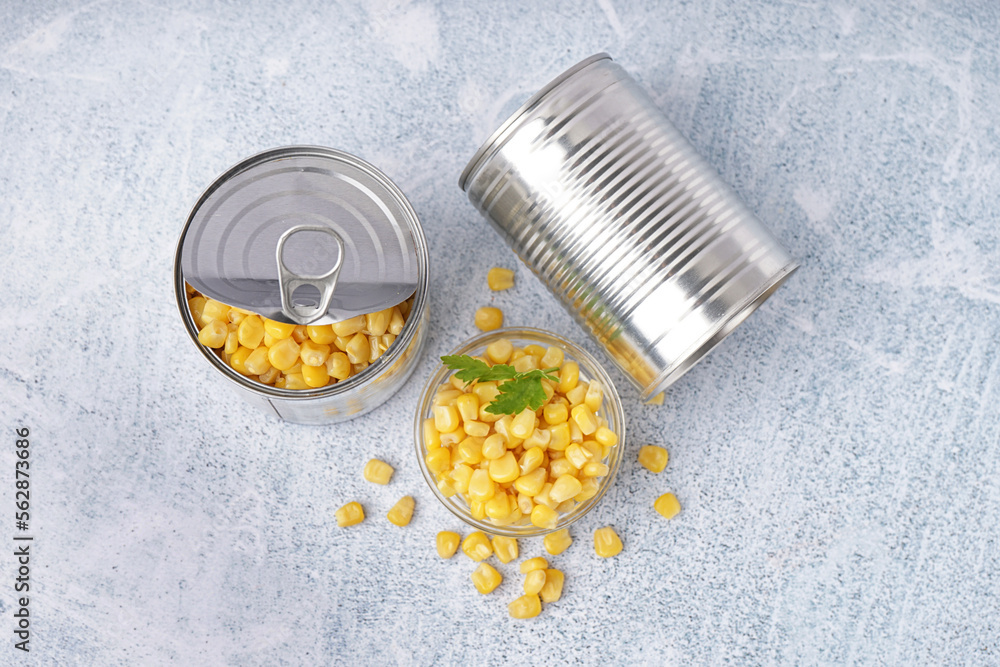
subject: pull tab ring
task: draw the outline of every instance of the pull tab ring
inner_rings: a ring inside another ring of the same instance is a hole
[[[288,319],[297,324],[306,325],[322,317],[328,310],[344,259],[345,245],[341,237],[328,226],[298,225],[290,228],[282,234],[277,243],[276,252],[282,312]],[[289,237],[296,233],[305,231],[319,232],[329,235],[337,242],[339,253],[336,263],[331,270],[321,276],[301,276],[292,272],[283,262],[283,248]],[[310,285],[317,288],[320,293],[319,304],[315,307],[295,305],[291,297],[297,288],[304,285]]]

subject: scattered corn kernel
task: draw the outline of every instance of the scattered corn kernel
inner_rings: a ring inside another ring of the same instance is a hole
[[[500,328],[503,323],[503,314],[500,309],[493,307],[480,307],[475,314],[475,326],[482,331],[491,331]]]
[[[594,533],[594,545],[596,554],[603,558],[609,558],[618,555],[622,550],[623,546],[621,540],[612,527],[609,526],[597,529]]]
[[[472,533],[463,540],[461,547],[463,552],[470,558],[476,561],[481,561],[489,557],[493,552],[492,546],[487,536],[479,530]]]
[[[488,594],[497,588],[502,581],[502,577],[498,571],[483,561],[471,575],[472,580],[477,590],[482,594]]]
[[[363,470],[363,475],[364,479],[370,482],[382,485],[388,484],[394,472],[394,468],[390,465],[378,459],[373,458],[367,462]]]
[[[541,602],[538,595],[532,595],[526,594],[511,602],[508,606],[509,615],[514,618],[521,619],[532,618],[538,616],[541,611]]]
[[[681,509],[679,501],[673,493],[667,493],[660,496],[654,503],[654,509],[666,519],[670,519],[677,515]]]
[[[520,571],[523,575],[535,570],[548,568],[548,561],[543,557],[533,557],[522,562],[520,566]]]
[[[538,569],[530,572],[526,575],[523,585],[524,593],[531,595],[538,595],[544,586],[546,578],[546,570],[542,569]]]
[[[552,555],[558,555],[564,552],[573,542],[572,537],[570,536],[568,528],[563,528],[545,536],[543,541],[546,551]]]
[[[545,582],[539,594],[542,601],[549,603],[558,601],[561,597],[565,579],[562,571],[555,569],[545,569],[546,574]]]
[[[439,556],[444,559],[449,559],[454,555],[458,548],[461,539],[459,534],[451,531],[440,531],[436,537],[436,549]]]
[[[665,448],[654,445],[646,445],[641,448],[638,455],[638,460],[641,465],[651,472],[656,473],[662,472],[665,468],[668,462],[669,457],[668,452]]]
[[[389,511],[386,516],[390,522],[397,526],[404,527],[410,523],[413,513],[415,502],[411,496],[403,496]]]
[[[488,271],[487,280],[489,289],[493,291],[500,291],[508,289],[512,287],[514,283],[514,272],[509,269],[498,267],[493,267]]]
[[[362,506],[357,502],[349,502],[337,510],[335,514],[338,526],[343,527],[352,526],[358,524],[364,520],[364,512]]]
[[[505,564],[515,560],[519,554],[518,543],[516,538],[500,536],[495,536],[492,541],[492,545],[494,552],[499,560]]]

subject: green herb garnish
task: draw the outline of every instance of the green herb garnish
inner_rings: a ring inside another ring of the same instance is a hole
[[[498,387],[499,393],[496,397],[486,408],[486,412],[499,415],[504,414],[516,415],[527,407],[536,410],[544,404],[546,396],[541,380],[545,378],[557,382],[559,377],[552,374],[558,371],[558,367],[540,369],[519,373],[511,366],[504,364],[490,366],[484,362],[466,355],[447,355],[440,358],[449,369],[457,371],[454,375],[468,385],[473,382],[499,381]]]

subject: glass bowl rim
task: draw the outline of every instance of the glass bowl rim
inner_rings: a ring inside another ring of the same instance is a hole
[[[594,356],[577,344],[553,332],[531,327],[506,327],[475,335],[459,344],[447,354],[452,355],[467,354],[499,338],[534,341],[540,343],[556,344],[581,366],[581,373],[602,383],[605,403],[602,409],[608,421],[608,427],[619,437],[613,453],[608,457],[609,471],[600,481],[597,493],[591,498],[579,503],[573,511],[562,515],[554,528],[546,529],[529,524],[516,526],[502,526],[472,517],[467,508],[442,495],[432,474],[426,464],[423,437],[423,423],[437,389],[452,371],[441,362],[424,385],[419,398],[414,423],[414,442],[419,466],[424,479],[439,502],[465,523],[488,534],[509,537],[526,537],[541,536],[565,528],[590,512],[606,494],[612,485],[620,469],[625,445],[625,426],[624,413],[619,395],[607,370]]]

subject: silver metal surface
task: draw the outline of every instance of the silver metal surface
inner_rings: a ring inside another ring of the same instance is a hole
[[[340,250],[321,234],[293,236],[284,253],[284,262],[296,275],[326,275],[337,262],[341,265],[336,287],[325,310],[310,323],[327,324],[394,306],[412,295],[418,283],[418,264],[412,236],[404,231],[415,223],[416,215],[396,186],[375,167],[354,156],[325,147],[295,146],[269,150],[244,160],[220,176],[199,199],[188,220],[182,239],[184,249],[182,270],[188,282],[205,295],[234,306],[253,311],[271,319],[300,324],[303,316],[291,317],[283,307],[275,250],[282,235],[296,227],[324,227],[343,239],[345,247]],[[309,300],[314,297],[296,295],[296,299]]]
[[[646,399],[665,389],[729,334],[798,267],[791,257],[628,75],[604,53],[582,61],[546,86],[496,131],[465,168],[459,183],[475,206],[572,315],[595,337]]]
[[[403,294],[392,305],[405,301],[412,293],[414,302],[402,330],[385,353],[360,373],[345,380],[322,388],[299,390],[280,389],[254,381],[237,373],[214,352],[198,342],[198,331],[188,307],[185,283],[189,282],[184,270],[188,246],[190,219],[179,239],[174,262],[174,285],[176,301],[187,333],[199,352],[246,401],[265,412],[291,422],[307,424],[330,424],[345,421],[369,412],[387,400],[405,383],[415,369],[427,339],[429,324],[428,288],[429,282],[429,256],[425,237],[417,217],[401,192],[386,178],[392,199],[384,203],[388,209],[402,212],[392,218],[397,226],[393,235],[400,239],[399,245],[413,247],[412,263],[415,276],[414,289],[408,293],[379,290],[375,311],[387,294]],[[272,268],[276,267],[276,246],[280,234],[265,259]],[[342,253],[345,263],[351,256],[352,237],[342,237],[347,251]],[[351,156],[328,149],[310,148],[304,150],[335,154],[361,163]],[[377,288],[367,277],[355,276],[352,284],[356,286],[370,284]],[[341,292],[342,277],[334,291],[335,296]],[[310,279],[300,267],[299,278]],[[371,265],[368,269],[375,270],[379,265]],[[303,149],[277,149],[282,151]]]

